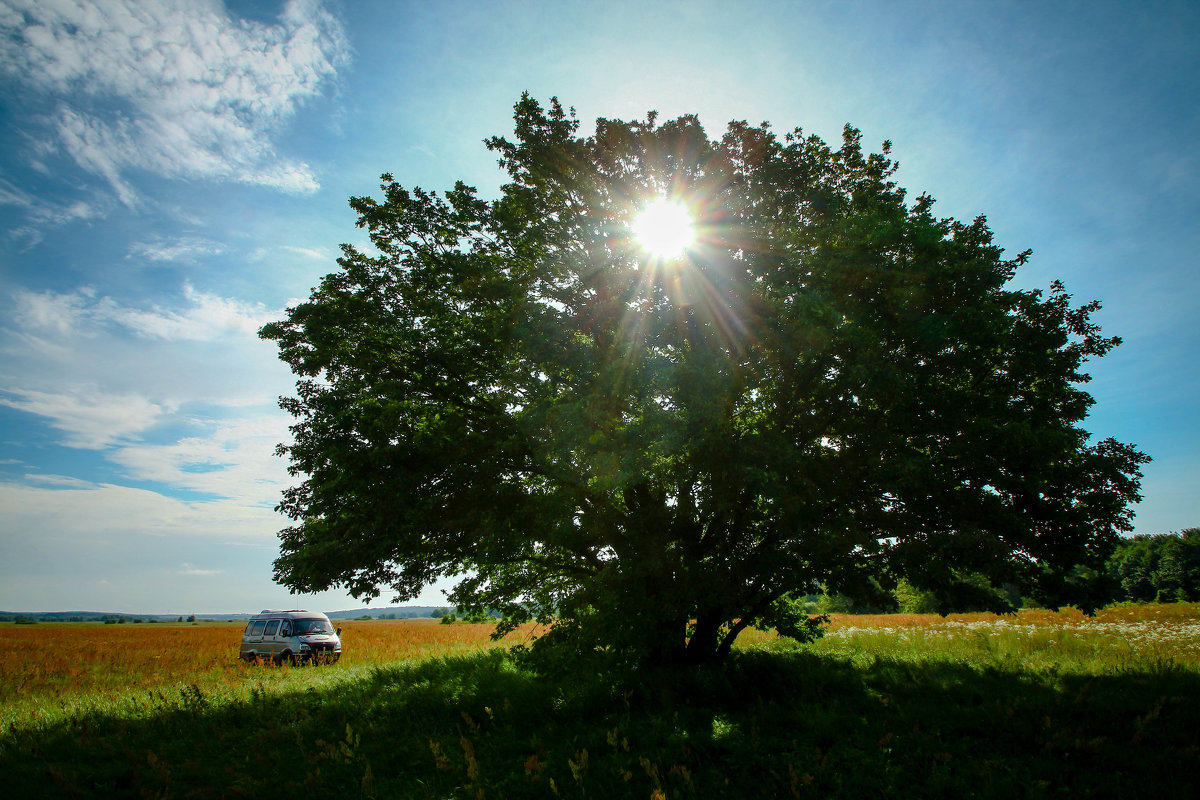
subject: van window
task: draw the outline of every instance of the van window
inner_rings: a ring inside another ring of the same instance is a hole
[[[308,618],[295,620],[295,631],[296,635],[326,634],[333,634],[334,631],[330,622],[324,619]]]
[[[267,625],[264,634],[266,636],[273,636],[277,633],[280,624],[280,620],[270,620]]]
[[[266,622],[265,620],[258,620],[251,623],[248,629],[248,635],[253,636],[257,636],[262,635]]]

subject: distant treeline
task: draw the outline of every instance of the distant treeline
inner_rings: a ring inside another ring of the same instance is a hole
[[[1100,574],[1081,568],[1077,570],[1094,590],[1096,596],[1104,601],[1097,605],[1127,602],[1200,602],[1200,528],[1191,528],[1168,534],[1138,535],[1121,540]],[[929,592],[923,592],[902,580],[895,591],[869,600],[857,600],[840,594],[805,597],[806,610],[812,613],[949,613],[979,611],[985,608],[966,605],[948,607]],[[992,586],[981,577],[959,576],[974,582],[980,590],[1004,598],[1015,606],[1037,607],[1037,598],[1022,597],[1018,589],[1012,586]]]
[[[171,615],[140,615],[94,612],[52,612],[28,613],[0,612],[0,622],[12,622],[28,624],[38,622],[103,622],[107,624],[129,624],[182,622],[197,623],[196,615],[181,616]],[[209,621],[227,619],[224,617],[208,617]]]
[[[1106,573],[1110,581],[1115,584],[1114,600],[1168,602],[1185,601],[1200,601],[1200,528],[1189,528],[1179,533],[1162,535],[1139,535],[1123,541],[1108,562]]]
[[[31,613],[0,611],[0,622],[12,622],[29,624],[39,622],[103,622],[107,624],[131,624],[183,622],[193,623],[200,622],[239,621],[249,619],[253,613],[173,615],[75,611],[63,612],[37,612]],[[331,619],[405,619],[438,616],[435,612],[446,610],[431,606],[408,606],[404,607],[391,607],[377,610],[365,609],[331,612],[326,615]]]

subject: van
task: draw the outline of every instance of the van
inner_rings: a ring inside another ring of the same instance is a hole
[[[250,662],[269,660],[275,663],[330,663],[338,661],[341,654],[340,628],[335,629],[326,614],[304,610],[264,610],[249,620],[243,634],[239,657]]]

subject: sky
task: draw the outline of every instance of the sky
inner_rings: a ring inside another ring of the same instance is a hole
[[[935,214],[968,220],[983,213],[1007,252],[1034,251],[1014,282],[1029,289],[1061,279],[1078,302],[1103,301],[1095,320],[1125,343],[1089,368],[1096,405],[1085,429],[1136,444],[1155,459],[1146,468],[1135,532],[1163,533],[1200,525],[1200,314],[1200,5],[1193,2],[911,2],[905,1],[481,2],[377,0],[0,0],[0,609],[25,612],[79,610],[180,614],[300,607],[332,611],[361,605],[341,591],[294,597],[271,579],[283,518],[273,510],[290,478],[274,449],[290,435],[276,398],[292,393],[293,376],[256,332],[333,270],[340,243],[366,244],[346,200],[375,193],[384,171],[405,185],[444,191],[460,178],[491,197],[505,180],[483,139],[511,133],[512,107],[523,91],[576,108],[581,120],[697,114],[714,139],[730,120],[768,121],[781,133],[798,127],[836,143],[846,122],[858,127],[872,150],[891,139],[901,185],[936,198]],[[441,586],[433,586],[414,603],[442,604]]]

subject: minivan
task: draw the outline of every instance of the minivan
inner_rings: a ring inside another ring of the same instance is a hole
[[[248,661],[270,660],[274,663],[330,663],[338,661],[341,654],[340,628],[335,629],[326,614],[304,610],[263,610],[249,620],[243,634],[239,657]]]

